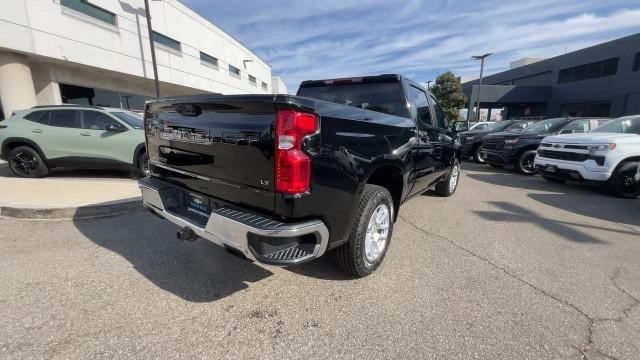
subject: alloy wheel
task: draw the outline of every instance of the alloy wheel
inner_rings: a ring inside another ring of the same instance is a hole
[[[372,264],[376,262],[384,252],[388,241],[390,221],[390,212],[388,206],[385,204],[379,204],[373,212],[370,218],[365,236],[365,256],[368,263]]]
[[[460,169],[459,165],[456,164],[452,169],[449,180],[449,192],[453,193],[455,190],[457,186],[459,178]]]
[[[534,165],[534,163],[535,155],[529,155],[522,159],[520,166],[523,172],[527,174],[533,174],[535,170]]]
[[[23,152],[17,152],[13,157],[10,162],[10,164],[13,170],[21,175],[28,176],[30,175],[38,169],[38,161],[36,157],[30,154]]]

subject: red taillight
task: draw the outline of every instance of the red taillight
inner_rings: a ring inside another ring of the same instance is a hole
[[[318,121],[317,116],[313,114],[288,110],[279,110],[277,114],[276,133],[276,168],[275,175],[276,191],[280,193],[289,194],[298,194],[306,192],[309,188],[310,183],[311,161],[308,155],[302,151],[302,141],[305,136],[315,133],[318,129]]]

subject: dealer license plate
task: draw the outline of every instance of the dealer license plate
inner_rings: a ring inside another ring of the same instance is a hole
[[[188,192],[187,195],[187,212],[208,218],[210,215],[210,207],[208,198],[199,194]]]

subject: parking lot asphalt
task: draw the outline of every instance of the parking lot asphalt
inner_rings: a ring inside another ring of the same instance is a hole
[[[232,255],[206,241],[178,243],[173,226],[143,211],[110,218],[69,221],[34,221],[0,220],[0,358],[184,358],[347,359],[351,358],[546,359],[639,359],[640,353],[640,200],[618,200],[592,188],[547,183],[539,177],[524,177],[507,171],[465,163],[459,190],[451,199],[426,194],[410,200],[401,210],[387,257],[378,271],[368,278],[355,280],[334,269],[325,258],[298,267],[282,268],[256,265]]]

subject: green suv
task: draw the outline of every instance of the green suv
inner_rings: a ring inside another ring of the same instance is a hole
[[[34,178],[47,176],[51,168],[62,167],[89,169],[132,169],[142,176],[146,175],[148,168],[148,159],[145,148],[144,139],[143,121],[141,116],[130,111],[91,106],[63,106],[39,106],[26,110],[17,111],[9,118],[0,122],[0,158],[8,162],[11,169],[17,176]]]

